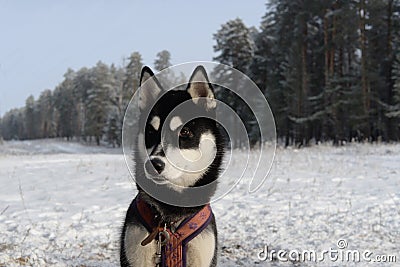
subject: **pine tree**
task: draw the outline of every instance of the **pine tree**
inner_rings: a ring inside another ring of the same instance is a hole
[[[214,52],[218,53],[218,55],[214,57],[214,60],[221,63],[232,67],[244,73],[248,73],[248,69],[251,63],[252,58],[254,50],[254,41],[251,37],[251,33],[244,23],[239,17],[234,20],[229,21],[222,25],[220,29],[212,36],[216,42],[213,48],[214,48]]]
[[[398,141],[400,138],[400,1],[393,1],[391,8],[393,12],[391,20],[391,31],[390,31],[392,38],[391,50],[393,53],[393,65],[390,77],[391,77],[393,84],[393,90],[391,102],[386,107],[387,111],[385,115],[390,119],[391,123],[389,130],[391,133],[392,139]]]
[[[360,38],[358,34],[359,20],[358,15],[359,9],[353,2],[339,1],[332,1],[329,5],[325,7],[323,14],[324,56],[324,81],[322,97],[317,105],[316,112],[322,111],[322,117],[321,125],[323,132],[322,140],[333,140],[334,144],[338,144],[345,140],[350,140],[355,132],[360,132],[365,117],[361,89],[359,69],[359,61],[356,51],[359,50]]]
[[[398,33],[392,31],[398,23],[398,17],[394,11],[399,5],[399,1],[387,0],[383,1],[368,1],[365,5],[367,16],[366,22],[368,25],[366,32],[367,44],[366,51],[367,55],[366,70],[368,74],[368,79],[370,86],[370,95],[371,101],[370,114],[370,121],[371,135],[374,141],[380,136],[386,141],[398,139],[396,128],[395,121],[385,115],[388,111],[387,107],[394,104],[394,81],[392,77],[395,57],[395,52],[393,48],[395,37]]]
[[[140,53],[138,52],[133,52],[129,58],[129,61],[125,68],[125,71],[123,83],[122,102],[124,102],[120,105],[124,106],[128,103],[136,91],[139,87],[139,79],[142,67],[143,67],[142,57]]]
[[[99,61],[93,69],[93,76],[91,77],[93,82],[92,87],[88,89],[88,99],[86,104],[87,112],[87,118],[85,127],[86,135],[90,137],[94,137],[97,145],[99,145],[104,133],[107,120],[107,114],[109,110],[109,104],[108,106],[109,96],[112,88],[112,84],[110,72],[108,66]]]
[[[244,81],[239,77],[228,70],[224,65],[232,67],[246,74],[250,72],[250,66],[255,47],[253,38],[256,34],[255,29],[249,30],[240,18],[236,18],[235,20],[231,20],[222,25],[220,29],[213,35],[215,41],[214,50],[217,54],[214,58],[214,60],[223,64],[215,68],[211,75],[214,76],[214,81],[219,84],[223,84],[225,88],[220,87],[216,88],[216,98],[228,105],[238,114],[245,126],[251,138],[250,142],[253,144],[258,140],[258,133],[250,134],[253,132],[259,131],[256,125],[254,116],[247,104],[234,93],[232,89],[243,91]],[[234,131],[231,135],[232,147],[242,147],[248,137],[239,135],[239,123],[236,117],[232,117],[231,125],[234,125]]]
[[[276,38],[277,34],[277,26],[275,16],[276,14],[274,5],[268,5],[267,9],[271,11],[264,16],[261,23],[260,32],[255,37],[255,48],[253,60],[250,69],[250,76],[265,95],[273,112],[276,124],[277,134],[280,137],[284,136],[289,137],[288,120],[288,96],[285,90],[282,90],[282,86],[281,82],[283,78],[284,55],[279,50],[279,38]]]
[[[110,70],[110,86],[111,84],[109,95],[109,107],[107,117],[106,134],[108,143],[113,146],[120,146],[122,143],[122,126],[124,113],[128,104],[131,96],[134,89],[129,89],[126,85],[127,75],[124,80],[124,77],[126,74],[123,69],[117,68],[113,65],[111,65]],[[136,82],[135,80],[129,77],[129,83],[135,86]],[[133,68],[131,65],[131,71]]]
[[[84,67],[77,71],[73,79],[73,93],[76,103],[75,103],[78,116],[77,115],[77,120],[76,137],[82,137],[85,142],[87,139],[87,131],[86,127],[88,118],[87,113],[87,108],[89,99],[88,94],[89,89],[93,87],[93,70]]]
[[[167,90],[172,88],[177,82],[179,78],[177,77],[176,73],[174,73],[172,69],[168,68],[172,65],[170,61],[171,60],[171,56],[170,52],[166,50],[163,50],[158,53],[157,52],[156,58],[154,62],[154,67],[157,71],[161,72],[157,74],[157,78],[163,88]]]
[[[171,56],[170,52],[166,50],[163,50],[158,53],[157,52],[156,58],[154,62],[154,68],[158,71],[160,71],[169,67],[172,66],[171,61],[170,63],[171,57]]]
[[[64,75],[64,81],[59,85],[58,85],[54,91],[54,102],[56,110],[57,117],[56,121],[57,137],[66,137],[68,141],[73,138],[77,134],[76,129],[78,122],[78,112],[76,109],[76,100],[74,97],[74,85],[73,81],[75,74],[70,68]]]
[[[35,112],[35,102],[34,98],[31,94],[26,100],[25,108],[24,112],[25,126],[26,133],[25,134],[25,138],[29,139],[33,139],[35,138],[37,133],[36,125],[37,120]]]
[[[24,111],[21,107],[21,109],[12,109],[4,114],[2,121],[1,128],[2,126],[2,137],[6,140],[18,140],[25,139],[25,131],[24,126],[25,122],[24,117]]]
[[[41,93],[37,104],[39,108],[39,120],[38,124],[39,134],[38,138],[45,138],[54,137],[56,131],[54,121],[54,106],[52,94],[51,90],[46,90]]]
[[[262,87],[267,97],[272,105],[272,110],[277,114],[278,134],[285,137],[285,143],[288,145],[292,139],[299,145],[307,144],[311,137],[310,116],[311,112],[310,107],[309,98],[311,94],[310,82],[311,76],[309,72],[311,58],[310,49],[310,41],[314,32],[310,32],[310,26],[312,25],[316,7],[308,1],[297,0],[295,1],[272,1],[268,7],[269,11],[263,19],[261,31],[260,35],[256,42],[257,48],[256,53],[258,62],[255,63],[252,68],[256,70],[256,75],[261,75],[260,78],[256,78],[258,83],[265,82],[267,84]]]

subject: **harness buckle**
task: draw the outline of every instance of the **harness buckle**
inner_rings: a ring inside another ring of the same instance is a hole
[[[162,246],[166,245],[169,241],[170,239],[170,235],[168,231],[167,232],[166,224],[164,224],[164,230],[160,231],[159,234],[159,242],[161,245]]]

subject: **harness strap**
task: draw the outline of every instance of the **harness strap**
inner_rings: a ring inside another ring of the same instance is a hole
[[[213,215],[211,208],[209,204],[205,205],[201,210],[192,216],[187,218],[177,227],[176,231],[172,231],[169,227],[163,228],[160,220],[155,217],[152,209],[146,202],[137,197],[135,200],[134,208],[142,224],[143,224],[150,234],[141,244],[144,246],[156,239],[160,232],[167,231],[169,235],[169,239],[162,248],[161,263],[163,267],[186,267],[186,257],[187,243],[195,237],[208,226],[212,219]]]

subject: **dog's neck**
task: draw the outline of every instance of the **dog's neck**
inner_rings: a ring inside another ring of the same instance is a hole
[[[175,206],[161,202],[152,197],[142,190],[140,188],[138,195],[141,199],[147,203],[153,210],[154,216],[160,216],[160,220],[164,223],[169,224],[176,224],[189,217],[195,214],[202,209],[205,205],[198,206],[194,207],[183,207]]]

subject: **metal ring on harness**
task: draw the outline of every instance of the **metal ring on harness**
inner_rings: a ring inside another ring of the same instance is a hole
[[[161,245],[165,245],[169,242],[170,236],[169,232],[165,230],[164,230],[160,232],[159,233],[160,237],[160,241]]]

